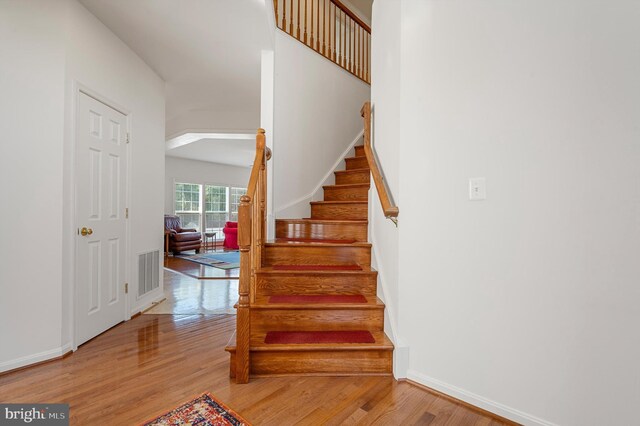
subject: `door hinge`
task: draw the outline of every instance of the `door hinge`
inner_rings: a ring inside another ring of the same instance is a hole
[[[125,294],[128,294],[128,283],[125,283],[125,287],[124,285],[125,290]]]
[[[130,142],[130,135],[127,131],[126,136],[126,143],[129,144]]]
[[[129,217],[129,209],[127,208],[125,208],[125,218],[128,219]]]

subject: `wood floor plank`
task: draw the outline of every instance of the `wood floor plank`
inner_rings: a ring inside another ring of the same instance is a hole
[[[0,401],[4,403],[69,403],[71,425],[134,425],[163,413],[205,392],[210,392],[255,425],[422,424],[498,425],[505,424],[407,383],[399,383],[390,377],[289,377],[255,378],[247,385],[237,385],[229,377],[229,357],[224,348],[235,329],[235,315],[141,315],[108,331],[85,344],[69,357],[0,376]]]

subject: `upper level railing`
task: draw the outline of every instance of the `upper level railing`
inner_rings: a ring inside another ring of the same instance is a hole
[[[238,288],[239,298],[237,308],[235,371],[237,383],[247,383],[249,379],[250,353],[250,337],[251,333],[250,320],[250,304],[255,302],[256,287],[255,271],[261,267],[263,250],[266,239],[266,204],[267,186],[266,163],[271,157],[271,150],[266,147],[265,134],[264,129],[259,129],[256,138],[256,153],[246,194],[241,197],[238,209],[238,242],[240,254],[240,270]]]
[[[389,189],[387,186],[376,160],[371,143],[371,103],[366,101],[361,110],[361,115],[364,120],[364,149],[367,160],[382,207],[385,217],[393,221],[397,226],[397,217],[399,213],[399,208],[393,204]]]
[[[274,0],[276,24],[282,30],[367,83],[370,83],[370,62],[371,28],[338,0]]]

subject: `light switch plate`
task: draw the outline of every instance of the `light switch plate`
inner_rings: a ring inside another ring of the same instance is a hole
[[[483,177],[479,177],[475,178],[469,178],[469,199],[477,201],[486,199],[486,179]]]

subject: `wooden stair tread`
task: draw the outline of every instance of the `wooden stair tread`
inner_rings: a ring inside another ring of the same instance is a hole
[[[280,267],[289,265],[275,265],[278,267],[268,266],[264,266],[257,270],[256,273],[275,274],[352,274],[374,274],[378,271],[368,266],[362,266],[360,270],[352,269],[337,269],[334,267],[342,265],[294,265],[297,266],[303,266],[307,267],[320,266],[326,266],[326,269],[282,269]]]
[[[286,241],[276,241],[272,240],[265,243],[265,247],[316,247],[320,246],[325,247],[371,247],[371,243],[363,242],[352,242],[348,243],[332,242],[327,243],[323,242],[308,242]]]
[[[276,238],[275,241],[277,243],[311,243],[326,244],[330,243],[351,244],[357,241],[353,239],[330,239],[308,238]]]
[[[383,331],[369,331],[375,340],[375,343],[317,343],[295,344],[268,344],[264,343],[266,332],[257,333],[251,337],[251,344],[250,342],[251,351],[342,351],[377,350],[392,351],[394,347],[392,343]]]
[[[251,304],[251,309],[315,309],[319,310],[334,309],[359,309],[363,310],[372,309],[384,309],[384,304],[380,299],[375,296],[364,296],[364,302],[324,302],[321,298],[329,297],[344,296],[362,296],[360,295],[343,295],[324,294],[320,295],[290,295],[302,298],[313,298],[314,296],[318,298],[318,302],[293,302],[295,303],[280,302],[274,303],[270,301],[271,296],[258,296],[255,303]]]
[[[302,344],[346,344],[361,343],[370,344],[375,343],[375,339],[371,333],[367,330],[329,331],[320,330],[322,331],[266,331],[265,344],[293,344],[297,345]]]
[[[368,219],[319,219],[308,217],[310,218],[306,218],[298,219],[300,221],[308,221],[309,223],[322,222],[330,224],[333,222],[337,223],[346,224],[368,224]],[[279,220],[290,220],[288,219],[276,219]]]
[[[338,200],[340,201],[313,201],[309,203],[313,205],[330,204],[337,204],[341,205],[352,204],[368,204],[368,201],[364,200],[346,201]]]
[[[351,183],[347,184],[341,184],[327,185],[323,185],[323,189],[339,189],[360,188],[369,188],[371,184],[367,183]]]
[[[352,264],[345,264],[341,265],[331,264],[326,265],[318,264],[306,264],[302,265],[298,264],[279,264],[281,265],[265,266],[260,269],[264,270],[268,270],[280,272],[290,272],[294,271],[313,272],[329,271],[330,272],[358,272],[363,271],[363,266]]]
[[[309,223],[316,224],[368,224],[368,220],[354,219],[322,219],[302,218],[297,219],[276,219],[276,222],[299,223],[305,224]]]
[[[370,169],[368,168],[358,168],[358,169],[338,170],[333,173],[344,174],[359,173],[363,173],[365,172],[370,173]]]

